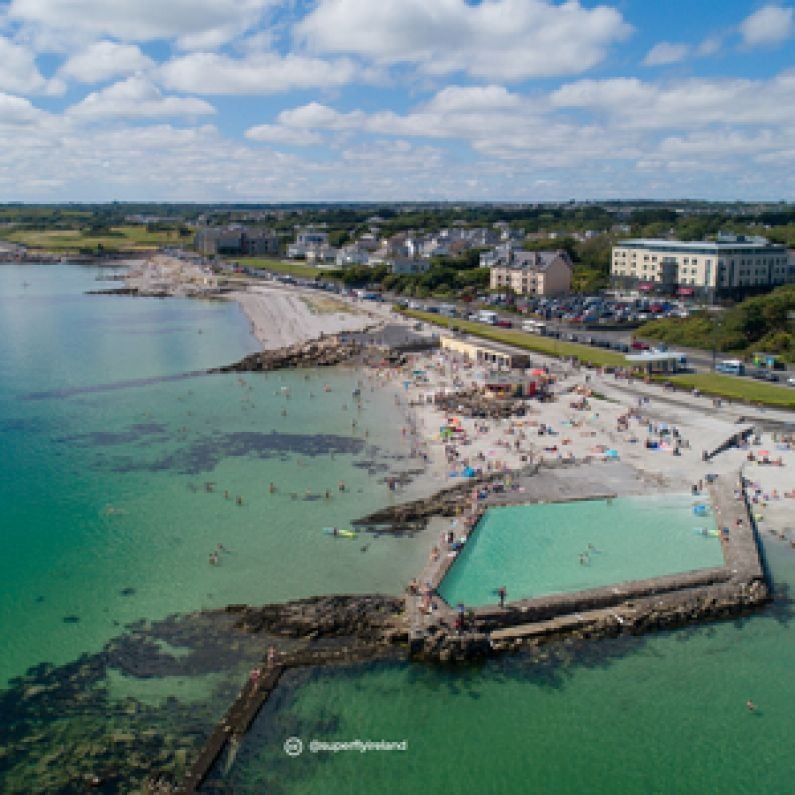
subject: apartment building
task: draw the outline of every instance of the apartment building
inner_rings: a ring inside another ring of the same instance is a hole
[[[566,250],[528,252],[509,249],[506,259],[497,259],[491,267],[490,276],[490,288],[495,290],[510,288],[516,295],[551,296],[564,294],[570,291],[573,265]]]
[[[721,295],[739,295],[765,288],[770,288],[793,280],[793,272],[787,250],[784,246],[772,244],[764,238],[738,235],[719,234],[715,241],[690,242],[654,239],[634,239],[620,241],[612,250],[611,276],[616,286],[683,295],[692,295],[709,298]]]

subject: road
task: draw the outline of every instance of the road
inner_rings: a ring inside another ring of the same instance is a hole
[[[595,340],[603,340],[613,343],[621,343],[629,345],[636,332],[636,328],[615,329],[589,328],[556,321],[544,321],[548,328],[557,330],[561,339],[568,339],[567,335],[574,335],[577,339],[572,341],[583,342],[587,336]],[[707,350],[677,346],[676,350],[682,352],[687,358],[689,367],[695,372],[710,372],[713,367],[713,352]],[[513,313],[501,312],[495,309],[500,320],[510,321],[514,328],[521,330],[521,323],[524,318]],[[782,385],[786,385],[787,379],[795,376],[795,368],[791,366],[785,370],[776,371]],[[460,303],[456,305],[456,312],[469,314],[476,310],[466,304]],[[427,307],[433,306],[438,307],[446,303],[442,301],[422,301],[423,305]],[[718,352],[714,361],[720,361],[727,356]],[[653,341],[649,340],[650,345]]]

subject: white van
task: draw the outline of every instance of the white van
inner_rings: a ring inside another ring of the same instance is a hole
[[[540,321],[530,320],[525,320],[522,324],[522,330],[529,333],[544,334],[546,330],[546,324]]]

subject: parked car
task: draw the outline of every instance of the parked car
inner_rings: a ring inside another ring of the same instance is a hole
[[[504,328],[512,328],[513,326],[512,321],[505,319],[498,319],[495,324],[496,326]]]

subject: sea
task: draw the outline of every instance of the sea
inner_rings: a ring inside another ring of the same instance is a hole
[[[114,285],[112,268],[54,263],[0,265],[0,631],[0,792],[137,791],[148,773],[178,776],[228,705],[253,661],[263,656],[262,640],[231,631],[225,605],[277,601],[327,593],[399,592],[421,568],[434,536],[333,538],[323,532],[393,500],[384,478],[412,467],[400,431],[402,417],[388,388],[353,370],[207,375],[205,370],[237,359],[258,348],[243,312],[232,302],[87,294]],[[794,550],[777,538],[764,538],[764,553],[777,599],[756,615],[653,635],[551,645],[540,654],[506,657],[475,666],[439,668],[396,661],[287,674],[243,741],[214,770],[207,792],[274,793],[786,793],[795,780],[791,738],[795,727]],[[361,750],[367,741],[396,743],[392,750]]]

